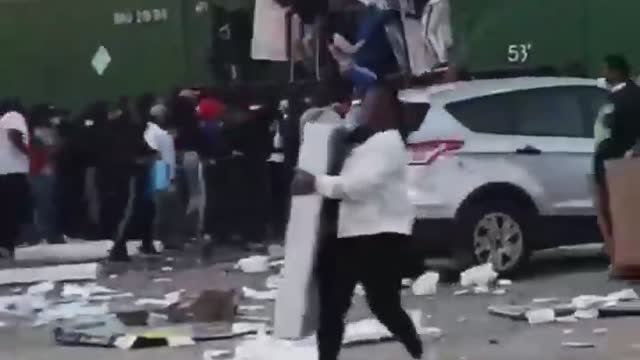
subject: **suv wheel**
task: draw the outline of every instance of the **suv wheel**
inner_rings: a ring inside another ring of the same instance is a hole
[[[461,225],[460,232],[461,247],[457,257],[464,265],[481,264],[491,262],[494,266],[495,271],[501,274],[511,273],[517,271],[528,261],[530,253],[527,243],[531,234],[531,216],[514,204],[507,202],[484,202],[476,204],[471,204],[463,210],[459,219]]]

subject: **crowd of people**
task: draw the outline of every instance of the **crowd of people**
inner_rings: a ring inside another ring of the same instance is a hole
[[[115,104],[96,102],[76,116],[45,103],[26,110],[17,99],[6,99],[0,103],[0,130],[8,136],[0,136],[0,219],[0,255],[12,258],[16,247],[24,243],[63,243],[68,238],[95,239],[112,239],[115,245],[109,258],[114,261],[128,261],[126,239],[142,239],[141,253],[157,254],[153,239],[162,240],[165,249],[178,249],[191,239],[211,238],[217,243],[263,244],[269,239],[282,240],[286,211],[284,187],[270,180],[282,181],[282,157],[278,156],[278,121],[281,117],[277,101],[268,101],[252,107],[247,104],[225,103],[210,91],[181,90],[164,99],[148,93],[135,99],[123,97]],[[212,251],[212,241],[205,248]]]

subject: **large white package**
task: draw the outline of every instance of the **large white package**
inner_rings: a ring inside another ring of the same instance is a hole
[[[286,235],[285,258],[285,265],[282,272],[283,278],[281,282],[276,301],[275,312],[275,336],[280,338],[295,339],[307,336],[314,332],[317,326],[317,290],[313,275],[318,239],[318,234],[323,198],[317,194],[293,197],[291,205],[291,212]],[[330,135],[341,125],[324,123],[310,123],[305,125],[304,132],[304,140],[301,147],[298,167],[316,175],[326,174],[328,163],[328,150]]]

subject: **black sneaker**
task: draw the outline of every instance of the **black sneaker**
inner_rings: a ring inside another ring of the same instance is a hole
[[[140,246],[139,250],[142,255],[149,256],[157,256],[160,254],[159,253],[155,247],[151,244],[147,244]]]
[[[131,262],[131,259],[127,252],[126,248],[122,249],[118,248],[113,248],[110,253],[108,260],[111,262]]]

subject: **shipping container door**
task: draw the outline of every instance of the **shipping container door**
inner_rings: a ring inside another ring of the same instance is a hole
[[[41,0],[24,1],[0,1],[0,44],[2,60],[0,64],[0,98],[7,96],[16,96],[28,103],[40,102],[46,98],[44,83],[48,69],[47,62],[47,53],[43,51],[47,40],[42,36],[46,31],[40,19],[42,15],[40,11]]]
[[[52,58],[51,77],[49,87],[49,94],[53,101],[67,105],[77,109],[96,99],[116,100],[119,95],[136,96],[147,91],[166,92],[172,84],[179,85],[184,81],[186,72],[181,32],[182,22],[180,2],[172,0],[127,0],[97,1],[66,0],[62,1],[48,1],[46,11],[50,27],[48,48]]]
[[[500,68],[522,66],[530,67],[551,65],[562,67],[580,61],[585,57],[585,2],[581,0],[451,0],[452,24],[455,40],[455,55],[473,70],[489,70]]]

